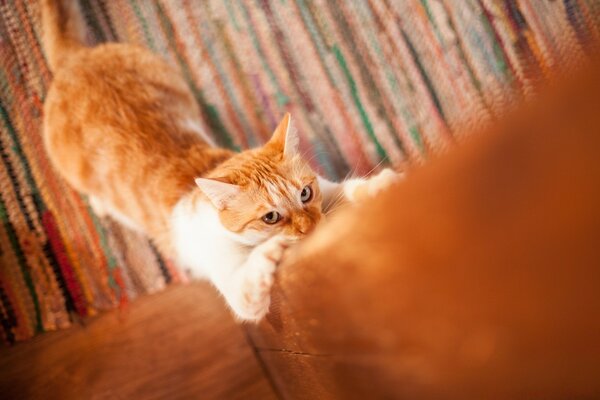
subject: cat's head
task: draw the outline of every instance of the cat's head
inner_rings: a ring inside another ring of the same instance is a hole
[[[268,142],[260,148],[245,151],[229,159],[212,172],[208,177],[195,179],[197,184],[205,196],[218,211],[222,225],[248,244],[257,244],[277,234],[282,234],[289,239],[298,239],[310,232],[318,223],[322,217],[321,202],[321,195],[316,175],[299,153],[297,132],[291,126],[290,117],[287,113]]]

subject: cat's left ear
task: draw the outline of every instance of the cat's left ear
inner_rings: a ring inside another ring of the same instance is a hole
[[[240,191],[240,187],[236,185],[220,181],[215,179],[201,178],[196,178],[195,182],[203,193],[218,210],[222,210],[227,207],[227,205],[231,199],[235,197]]]
[[[298,153],[299,141],[297,130],[292,127],[290,114],[286,113],[282,120],[277,127],[267,145],[271,146],[283,153],[285,157],[290,157]]]

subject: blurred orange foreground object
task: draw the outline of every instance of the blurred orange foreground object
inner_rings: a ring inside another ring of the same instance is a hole
[[[270,316],[257,328],[248,328],[273,381],[284,398],[325,399],[329,398],[484,399],[600,399],[600,67],[596,65],[547,90],[534,104],[527,105],[488,132],[474,135],[471,141],[410,174],[408,179],[369,203],[345,210],[300,246],[280,271]]]

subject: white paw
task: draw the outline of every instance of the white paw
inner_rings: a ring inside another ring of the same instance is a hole
[[[368,195],[373,196],[397,182],[402,178],[403,174],[396,172],[389,168],[384,168],[380,173],[366,181]]]
[[[352,201],[362,201],[374,196],[381,191],[387,188],[402,178],[402,174],[394,172],[392,169],[386,168],[376,175],[368,179],[360,178],[347,180],[344,184],[344,191],[346,198]]]
[[[241,285],[241,290],[239,294],[237,304],[232,304],[232,307],[238,317],[244,320],[257,321],[263,318],[268,313],[270,302],[270,293],[273,282],[273,277],[276,267],[280,262],[288,243],[281,237],[277,236],[270,239],[258,246],[252,251],[246,264],[242,267],[247,269],[244,274],[244,279]]]

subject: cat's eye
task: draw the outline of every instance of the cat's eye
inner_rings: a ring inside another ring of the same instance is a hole
[[[313,195],[313,193],[311,187],[308,185],[304,187],[301,192],[300,198],[303,203],[305,203],[311,200]]]
[[[266,223],[271,225],[276,223],[281,219],[281,215],[276,211],[271,211],[266,214],[262,217],[262,221]]]

